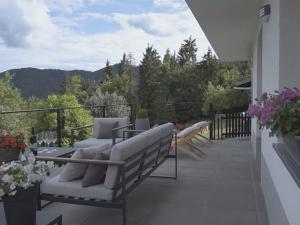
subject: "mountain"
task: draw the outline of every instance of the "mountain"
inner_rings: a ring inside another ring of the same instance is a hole
[[[104,78],[104,68],[93,72],[89,71],[80,70],[76,70],[68,71],[56,69],[48,69],[26,68],[19,69],[14,69],[10,70],[0,73],[0,78],[2,78],[5,74],[7,72],[14,75],[12,81],[15,86],[21,91],[23,97],[27,98],[31,96],[36,96],[36,97],[45,99],[50,94],[58,94],[61,90],[61,86],[63,82],[66,75],[80,75],[83,79],[90,80],[102,81]],[[113,71],[117,71],[118,63],[112,66]]]

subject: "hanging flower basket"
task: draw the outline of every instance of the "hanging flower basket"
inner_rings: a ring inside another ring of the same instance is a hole
[[[9,133],[4,134],[1,130],[0,132],[0,163],[12,161],[14,160],[18,160],[20,152],[25,150],[26,146],[27,147],[24,141],[24,135],[23,133],[19,133],[15,135],[12,135]]]

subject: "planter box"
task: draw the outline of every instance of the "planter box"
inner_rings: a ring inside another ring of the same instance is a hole
[[[0,163],[5,162],[13,161],[14,160],[18,160],[19,158],[20,150],[16,149],[0,149]]]

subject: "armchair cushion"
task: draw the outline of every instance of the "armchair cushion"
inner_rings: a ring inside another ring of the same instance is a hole
[[[113,138],[112,131],[114,128],[118,127],[118,121],[106,120],[100,120],[97,127],[98,129],[99,130],[95,131],[96,137],[98,139],[111,139]]]
[[[121,127],[126,126],[130,124],[129,119],[125,117],[126,118],[96,118],[94,119],[93,130],[93,138],[97,138],[98,136],[98,135],[99,128],[101,121],[105,121],[118,122],[118,123],[117,127]],[[125,130],[128,128],[126,128],[118,130],[117,135],[118,138],[122,138],[123,136],[123,130]]]

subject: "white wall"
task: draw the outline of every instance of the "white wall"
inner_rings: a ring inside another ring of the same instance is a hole
[[[281,89],[285,86],[293,87],[296,85],[300,87],[299,71],[300,59],[299,55],[300,51],[300,11],[300,1],[290,0],[270,0],[266,2],[271,3],[271,15],[269,23],[263,23],[262,47],[263,51],[262,58],[262,92],[272,92],[275,90]],[[267,130],[262,131],[262,156],[263,160],[262,173],[262,186],[269,215],[270,225],[300,225],[300,215],[299,211],[300,205],[300,191],[296,184],[272,147],[272,143],[277,142],[277,138],[269,138]],[[271,190],[274,190],[274,194],[271,195]]]

